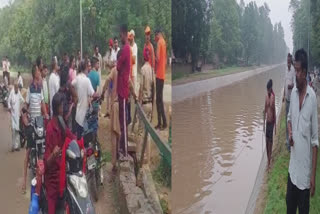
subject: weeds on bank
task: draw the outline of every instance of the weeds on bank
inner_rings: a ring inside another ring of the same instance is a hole
[[[111,152],[109,151],[104,151],[102,154],[102,162],[111,162]]]
[[[168,202],[166,200],[162,199],[160,199],[160,204],[163,211],[163,213],[166,213],[164,214],[169,213]]]
[[[155,181],[161,185],[165,186],[166,187],[171,188],[171,167],[169,166],[168,165],[164,158],[161,158],[161,160],[159,164],[156,169],[152,172],[152,175]]]

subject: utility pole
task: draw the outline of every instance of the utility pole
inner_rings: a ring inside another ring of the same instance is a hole
[[[81,61],[83,58],[83,54],[82,39],[82,4],[81,0],[80,1],[80,41],[81,55]]]
[[[310,75],[310,38],[311,22],[311,0],[309,0],[309,15],[308,19],[309,17],[308,30],[308,75]]]

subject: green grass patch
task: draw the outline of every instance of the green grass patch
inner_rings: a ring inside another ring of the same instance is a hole
[[[10,68],[10,72],[20,72],[21,74],[24,73],[31,73],[31,68],[29,68],[21,66],[15,66],[17,65],[13,66]]]
[[[152,173],[153,178],[155,181],[157,183],[163,186],[171,188],[171,166],[168,166],[167,162],[163,159],[165,158],[161,158],[161,159],[158,166],[157,167]]]
[[[285,121],[285,115],[283,110],[281,118],[280,128],[277,133],[278,143],[273,155],[274,159],[273,160],[274,164],[268,176],[267,186],[266,205],[264,212],[266,214],[282,213],[286,213],[286,196],[288,173],[288,169],[290,157],[289,153],[286,148],[285,142],[286,138]],[[310,205],[310,213],[315,214],[320,213],[320,159],[318,156],[317,166],[316,187],[316,192],[313,198],[311,198]]]
[[[168,212],[169,214],[168,202],[166,200],[162,199],[160,199],[160,204],[163,211],[163,213],[167,214]]]
[[[111,152],[109,151],[104,151],[102,154],[102,162],[111,162]]]

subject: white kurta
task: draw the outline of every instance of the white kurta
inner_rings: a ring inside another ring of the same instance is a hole
[[[19,90],[16,94],[14,89],[12,89],[9,96],[8,101],[8,107],[11,111],[11,121],[12,129],[15,130],[19,130],[19,126],[20,110],[20,106],[24,101],[24,100]]]

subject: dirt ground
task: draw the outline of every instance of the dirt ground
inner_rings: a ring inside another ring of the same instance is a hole
[[[260,191],[258,197],[256,201],[256,206],[254,212],[255,214],[259,214],[264,213],[264,211],[266,204],[266,200],[268,188],[268,175],[269,175],[267,171],[265,171],[263,175],[263,179]],[[274,159],[280,152],[280,146],[278,143],[278,137],[274,137],[274,141],[273,146],[274,144],[272,151],[271,169],[273,168],[274,160]],[[280,118],[285,114],[285,104],[283,104],[281,113]],[[280,130],[280,122],[278,122],[277,125],[277,131]],[[281,132],[277,132],[278,135]]]
[[[109,123],[110,119],[104,117],[106,110],[106,102],[103,102],[101,108],[101,116],[99,119],[99,131],[98,133],[100,142],[104,151],[111,152],[110,131],[109,133],[110,128]],[[159,163],[160,159],[159,153],[157,148],[155,144],[151,142],[151,161],[149,165],[151,170],[154,170]],[[135,126],[134,133],[131,133],[131,125],[128,127],[129,135],[134,135],[135,142],[138,142],[137,147],[137,152],[141,151],[142,145],[141,147],[143,135],[142,131],[138,131],[138,122]],[[156,187],[160,198],[162,198],[167,201],[170,208],[170,196],[171,190],[156,183]],[[98,205],[99,209],[104,210],[108,207],[110,210],[119,211],[117,208],[116,199],[111,197],[109,194],[109,198],[105,200],[104,206]],[[169,132],[168,128],[163,131],[158,131],[159,137],[168,143]],[[169,118],[169,114],[170,104],[165,104],[166,114],[168,121],[168,125],[170,121]],[[113,183],[111,184],[109,183],[107,187],[108,191],[111,191],[111,196],[113,193],[113,197],[115,193],[111,190],[115,188]],[[157,122],[157,116],[156,109],[154,109],[154,113],[153,118],[156,118],[152,124],[155,126]],[[111,167],[110,162],[107,166],[107,173],[110,173]],[[135,110],[132,104],[132,121],[133,119]]]

